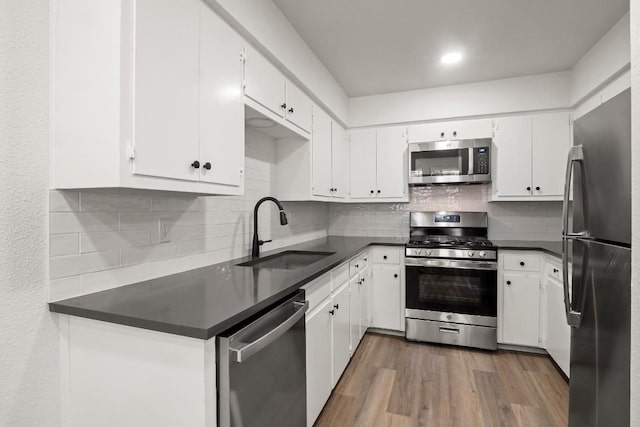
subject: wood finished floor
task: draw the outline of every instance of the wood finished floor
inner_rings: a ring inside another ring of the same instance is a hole
[[[491,352],[448,346],[412,343],[400,338],[367,333],[316,423],[315,427],[358,426],[466,426],[506,426],[526,427],[567,426],[568,384],[547,356],[503,351]]]

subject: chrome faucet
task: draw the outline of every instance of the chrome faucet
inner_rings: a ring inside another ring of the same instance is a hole
[[[252,258],[256,258],[259,257],[260,251],[260,246],[267,242],[271,242],[271,240],[263,241],[259,239],[258,234],[258,210],[261,204],[266,201],[271,201],[277,205],[279,209],[280,219],[280,223],[282,226],[287,225],[288,221],[282,205],[276,198],[272,197],[264,197],[257,202],[254,209],[254,230],[253,235],[252,254]]]

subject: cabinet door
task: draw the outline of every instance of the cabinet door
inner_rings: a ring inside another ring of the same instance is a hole
[[[201,5],[200,52],[200,142],[201,181],[237,186],[242,184],[241,170],[244,166],[244,100],[242,91],[243,67],[241,56],[243,41],[227,24],[205,5]]]
[[[347,282],[334,293],[332,297],[332,308],[333,312],[332,325],[332,350],[333,354],[332,375],[332,385],[334,388],[348,363],[350,356],[350,332],[349,283]]]
[[[493,138],[493,124],[492,120],[486,119],[479,120],[468,120],[450,123],[450,134],[452,139],[466,139],[489,138]]]
[[[360,339],[364,336],[368,328],[371,324],[371,274],[371,269],[367,267],[360,273],[360,335]]]
[[[344,198],[348,191],[349,151],[349,147],[344,128],[335,122],[332,122],[332,168],[331,166],[332,175],[333,197]]]
[[[540,333],[539,328],[540,318],[539,320],[540,303],[539,276],[532,275],[504,274],[503,282],[503,317],[502,321],[503,327],[503,339],[504,343],[535,347],[539,347],[539,339]]]
[[[545,321],[546,331],[546,350],[567,376],[569,376],[570,354],[571,328],[567,323],[565,315],[563,287],[561,283],[549,278],[546,283],[546,317]]]
[[[309,97],[304,94],[299,88],[292,83],[287,81],[286,84],[286,119],[307,132],[311,132],[312,126],[312,102]]]
[[[332,123],[330,117],[322,110],[316,109],[313,119],[312,150],[313,195],[329,196],[333,193],[329,190],[332,188],[331,176],[332,146]]]
[[[408,128],[408,142],[412,143],[438,141],[448,139],[450,138],[450,127],[449,123],[431,123],[427,124],[415,125]]]
[[[407,145],[404,134],[405,128],[387,128],[377,130],[377,184],[376,193],[377,197],[388,198],[400,198],[405,196],[407,189],[407,160],[406,156],[407,150]]]
[[[361,290],[361,278],[359,274],[350,279],[349,285],[350,287],[350,322],[351,330],[350,339],[352,351],[355,351],[360,341],[361,336],[360,332],[361,324],[361,297],[362,299]]]
[[[330,312],[332,300],[328,299],[311,312],[307,314],[306,325],[307,395],[307,425],[312,426],[330,396],[332,388],[332,372],[331,327],[332,317]]]
[[[350,139],[350,192],[351,198],[371,198],[375,197],[376,191],[376,131],[367,129],[365,130],[356,130],[351,132]]]
[[[512,117],[496,119],[496,128],[494,140],[495,146],[494,154],[495,161],[493,171],[494,188],[497,196],[528,196],[532,194],[531,181],[532,162],[531,155],[531,117]]]
[[[285,117],[285,79],[278,69],[253,48],[247,47],[245,70],[245,95],[267,108],[280,117]]]
[[[376,328],[395,330],[401,330],[401,319],[403,316],[401,309],[400,267],[396,266],[390,266],[374,265],[373,270],[372,297],[372,326]]]
[[[562,196],[564,191],[565,169],[568,151],[571,144],[570,133],[570,113],[556,113],[533,116],[532,121],[532,184],[534,196]]]
[[[196,0],[140,0],[136,3],[135,20],[135,35],[134,134],[135,158],[132,171],[137,174],[197,181],[201,178],[199,170],[190,166],[195,161],[199,161],[199,81],[200,3]]]

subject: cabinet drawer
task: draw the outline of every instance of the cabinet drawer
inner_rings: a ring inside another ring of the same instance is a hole
[[[309,301],[309,311],[310,311],[326,298],[330,296],[332,288],[331,274],[328,273],[301,287],[305,292],[305,299]]]
[[[349,264],[345,263],[340,266],[335,268],[332,272],[332,290],[336,289],[349,280]]]
[[[540,272],[540,256],[535,254],[525,253],[520,254],[518,253],[509,253],[504,255],[504,270],[519,271]]]
[[[379,248],[373,248],[372,253],[373,262],[376,264],[400,264],[400,250],[396,248],[386,247],[381,247]]]

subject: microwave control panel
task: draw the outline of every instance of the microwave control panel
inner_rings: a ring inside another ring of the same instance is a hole
[[[489,167],[490,160],[489,151],[489,147],[479,147],[474,149],[474,174],[489,174]]]

